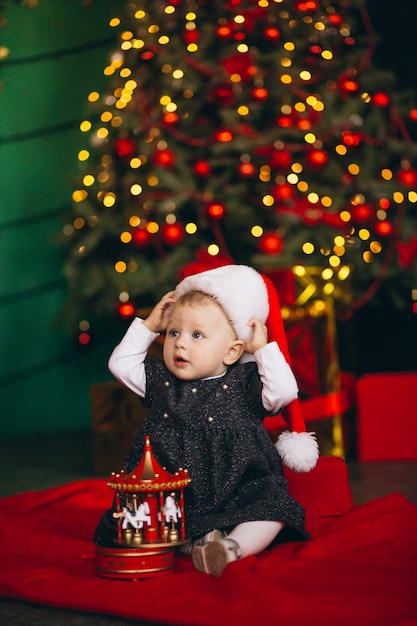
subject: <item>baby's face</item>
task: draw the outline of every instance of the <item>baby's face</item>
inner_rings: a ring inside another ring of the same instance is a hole
[[[224,373],[226,369],[225,360],[229,347],[236,338],[234,331],[222,309],[215,303],[191,304],[178,302],[174,306],[171,312],[166,331],[163,353],[165,363],[170,372],[182,380],[194,380],[218,376]]]

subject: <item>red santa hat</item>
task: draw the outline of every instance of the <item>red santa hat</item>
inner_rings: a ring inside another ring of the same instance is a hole
[[[177,298],[189,291],[195,290],[209,294],[217,300],[227,315],[239,339],[247,343],[251,340],[253,329],[246,324],[253,317],[257,318],[267,325],[269,342],[276,341],[286,360],[290,364],[289,351],[277,293],[271,281],[251,267],[243,265],[226,265],[214,269],[188,276],[181,281],[176,288]],[[308,472],[315,466],[319,455],[318,446],[314,433],[307,432],[298,398],[284,409],[283,416],[289,428],[279,436],[276,446],[285,465],[297,472]],[[245,352],[240,361],[253,360],[253,356]]]

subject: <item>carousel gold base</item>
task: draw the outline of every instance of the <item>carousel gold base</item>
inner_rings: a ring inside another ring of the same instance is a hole
[[[118,547],[97,545],[96,550],[96,572],[100,577],[132,580],[133,579],[148,578],[170,573],[174,570],[175,564],[175,548],[165,544],[164,546],[145,547],[145,546],[129,548],[130,547]]]
[[[106,578],[131,580],[156,577],[162,575],[168,574],[173,572],[175,568],[175,550],[177,546],[188,541],[172,544],[166,543],[158,544],[122,545],[116,547],[114,543],[102,544],[98,544],[95,551],[96,555],[96,572],[98,576]]]

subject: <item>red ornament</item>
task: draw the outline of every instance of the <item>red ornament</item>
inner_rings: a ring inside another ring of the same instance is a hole
[[[242,177],[249,178],[254,176],[256,172],[256,169],[253,163],[249,162],[247,163],[241,163],[238,168],[239,172],[239,173]]]
[[[232,34],[232,28],[228,25],[222,25],[217,28],[217,34],[220,39],[227,40],[231,38]]]
[[[91,337],[89,333],[84,331],[85,332],[80,332],[80,334],[78,336],[78,343],[84,346],[89,344],[91,341]]]
[[[271,41],[278,41],[280,37],[280,32],[277,28],[273,27],[269,27],[265,29],[264,34],[267,39]]]
[[[374,228],[376,233],[381,237],[385,238],[390,236],[393,230],[393,227],[391,223],[387,221],[380,221],[376,223]]]
[[[114,147],[119,157],[124,158],[129,158],[133,156],[136,152],[136,145],[131,139],[121,138],[114,141]]]
[[[256,87],[252,92],[253,97],[257,100],[262,101],[266,100],[268,98],[269,94],[267,90],[263,87]]]
[[[294,4],[295,11],[296,10],[297,10],[301,12],[311,12],[317,10],[319,6],[319,3],[315,0],[297,0]]]
[[[368,203],[362,203],[362,204],[351,206],[350,211],[353,221],[358,224],[365,224],[369,222],[373,218],[375,214],[375,210],[372,204]]]
[[[166,125],[171,126],[179,121],[178,120],[178,115],[174,112],[167,112],[163,114],[163,121]]]
[[[292,155],[289,151],[284,149],[280,150],[276,150],[274,149],[271,154],[269,162],[270,167],[273,169],[283,170],[287,170],[291,166],[292,160]]]
[[[154,58],[154,54],[152,51],[148,50],[144,50],[141,54],[140,57],[141,61],[145,62],[149,62],[150,61]]]
[[[347,131],[343,131],[342,134],[342,140],[345,146],[358,146],[361,142],[363,139],[363,133],[357,132]]]
[[[198,42],[199,37],[199,33],[198,29],[194,29],[192,30],[186,30],[184,33],[184,39],[187,45]]]
[[[319,44],[314,44],[310,46],[309,47],[309,52],[312,54],[317,55],[321,54],[323,49],[322,46],[318,45]]]
[[[130,302],[122,302],[124,303],[119,303],[118,308],[119,315],[124,319],[127,319],[131,317],[135,314],[135,309],[134,305]]]
[[[305,161],[307,165],[312,169],[319,170],[323,168],[327,164],[328,160],[328,154],[322,149],[313,149],[306,153]]]
[[[244,41],[246,38],[246,33],[242,31],[240,31],[234,33],[233,38],[236,41]]]
[[[281,115],[277,120],[277,125],[281,127],[282,128],[289,128],[293,126],[293,120],[291,116],[285,115]]]
[[[222,204],[213,202],[213,203],[208,204],[206,210],[207,210],[207,214],[212,218],[216,220],[221,220],[224,216],[225,211],[225,207]]]
[[[140,247],[143,247],[149,244],[151,236],[150,232],[145,228],[137,228],[133,230],[132,235],[132,239],[134,244]]]
[[[215,135],[215,139],[220,142],[223,143],[227,143],[233,140],[233,136],[230,130],[226,129],[220,129]]]
[[[324,219],[325,214],[321,205],[319,204],[311,204],[307,198],[300,197],[296,201],[295,206],[292,213],[299,215],[303,222],[307,226],[315,226],[321,223],[326,223]]]
[[[247,81],[252,80],[257,70],[253,61],[252,56],[248,53],[243,54],[241,53],[236,53],[228,57],[221,62],[222,67],[230,76],[237,74],[240,76],[242,81]]]
[[[272,232],[267,232],[260,238],[259,243],[259,249],[262,253],[271,255],[278,254],[282,250],[283,242],[282,238],[276,234]]]
[[[155,151],[154,159],[155,163],[160,166],[170,168],[175,164],[175,158],[174,154],[171,150],[167,149],[164,149]]]
[[[275,199],[278,203],[284,203],[294,197],[294,190],[293,186],[288,183],[282,183],[274,186],[272,190],[272,194]]]
[[[412,108],[409,113],[409,117],[411,121],[416,122],[417,120],[417,108]]]
[[[391,204],[390,200],[387,198],[382,198],[379,200],[379,204],[380,208],[386,211],[390,208]]]
[[[402,184],[408,187],[415,187],[417,184],[417,170],[411,168],[407,169],[401,169],[398,171],[396,176],[398,181]]]
[[[183,239],[185,235],[182,225],[176,222],[172,224],[164,224],[161,229],[161,234],[162,238],[165,243],[173,246],[179,244]]]
[[[381,107],[385,107],[389,105],[390,101],[390,99],[387,93],[383,92],[376,92],[372,97],[372,102],[376,105]]]
[[[204,177],[208,176],[211,172],[211,170],[210,166],[208,162],[204,160],[199,160],[194,164],[193,168],[195,172],[198,176]]]
[[[341,92],[346,95],[356,93],[359,88],[358,82],[354,80],[351,76],[347,75],[342,75],[339,79],[337,84]]]
[[[328,23],[333,26],[339,26],[342,24],[343,20],[342,16],[339,14],[335,13],[328,16]]]
[[[302,130],[306,131],[310,129],[312,125],[312,123],[310,119],[306,118],[302,118],[297,121],[297,127]]]

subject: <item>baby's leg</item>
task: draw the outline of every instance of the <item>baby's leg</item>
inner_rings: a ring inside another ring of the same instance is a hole
[[[241,558],[257,554],[268,547],[285,525],[283,522],[275,521],[251,521],[242,523],[235,527],[227,536],[237,542],[240,548]]]

